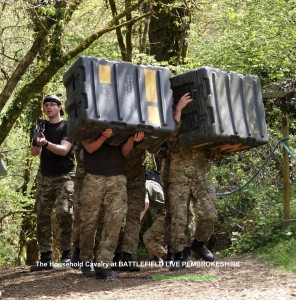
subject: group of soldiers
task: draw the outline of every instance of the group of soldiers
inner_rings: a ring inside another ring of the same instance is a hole
[[[67,122],[62,119],[63,112],[61,100],[53,94],[43,99],[44,112],[48,119],[44,132],[39,133],[38,142],[31,147],[32,156],[41,155],[36,194],[37,236],[40,255],[40,260],[31,267],[31,272],[53,268],[51,215],[54,208],[55,210],[59,231],[59,249],[61,253],[60,263],[76,268],[80,268],[83,275],[101,278],[116,277],[115,271],[141,271],[135,261],[140,235],[141,221],[148,207],[156,207],[156,220],[142,237],[151,259],[165,262],[172,270],[184,267],[183,263],[191,260],[191,249],[206,261],[214,261],[214,255],[205,245],[213,232],[217,213],[215,202],[215,189],[210,176],[210,166],[204,151],[191,148],[185,148],[179,145],[177,136],[181,121],[182,109],[193,100],[188,93],[181,97],[174,110],[177,131],[167,143],[160,173],[161,182],[145,177],[145,150],[135,146],[145,138],[144,132],[137,133],[120,146],[112,146],[107,143],[113,132],[109,127],[94,140],[88,141],[69,141],[67,134]],[[74,172],[74,151],[76,159],[76,172]]]

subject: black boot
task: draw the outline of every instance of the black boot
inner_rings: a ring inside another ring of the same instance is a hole
[[[51,269],[53,268],[52,259],[52,253],[51,251],[47,251],[40,254],[40,261],[37,262],[36,265],[32,265],[30,269],[32,272],[35,271],[39,271]]]
[[[61,259],[60,261],[63,266],[69,266],[71,261],[71,251],[69,250],[65,250],[67,251],[63,251],[62,254]]]
[[[71,266],[73,269],[77,269],[79,268],[80,258],[80,249],[76,247],[75,247],[72,254],[71,259]]]
[[[164,260],[165,266],[170,266],[170,265],[174,260],[174,253],[169,250],[168,251],[166,255],[163,260]]]
[[[119,270],[119,262],[121,261],[122,257],[121,253],[120,252],[116,252],[118,253],[115,253],[112,261],[112,265],[111,270]]]
[[[89,277],[95,276],[95,271],[93,265],[94,264],[90,261],[86,261],[88,262],[82,262],[81,269],[83,275]]]
[[[179,270],[177,269],[185,268],[187,260],[187,255],[185,249],[181,250],[183,251],[178,252],[174,255],[174,259],[170,264],[170,271]]]
[[[113,272],[108,269],[100,267],[96,267],[95,269],[96,279],[106,279],[113,280],[117,278],[117,274]]]
[[[190,247],[185,247],[183,251],[184,260],[188,262],[189,262],[193,261],[191,259],[191,247],[189,246]]]
[[[164,264],[164,258],[158,256],[154,256],[153,259],[153,261],[160,264]]]
[[[192,242],[191,247],[191,249],[199,255],[203,260],[211,262],[215,261],[214,256],[210,250],[205,246],[203,242],[200,242],[194,239]]]
[[[140,271],[140,269],[137,265],[137,262],[132,259],[132,254],[126,252],[122,252],[121,255],[121,259],[119,262],[119,270],[121,271],[138,272]]]

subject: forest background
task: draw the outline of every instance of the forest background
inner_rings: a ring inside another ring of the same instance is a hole
[[[172,75],[204,66],[245,74],[258,75],[261,81],[262,91],[282,91],[295,92],[296,56],[296,0],[290,0],[248,0],[184,1],[168,0],[157,1],[111,0],[39,0],[27,1],[0,0],[0,151],[2,167],[7,165],[7,176],[0,176],[0,266],[9,265],[31,264],[35,262],[37,255],[35,232],[34,197],[38,159],[33,159],[30,154],[30,145],[37,118],[42,112],[41,101],[45,94],[53,93],[66,100],[66,92],[62,82],[63,75],[79,56],[86,55],[114,61],[129,61],[135,64],[162,66],[169,67]],[[296,221],[295,157],[296,139],[296,102],[293,92],[290,98],[264,98],[265,110],[269,136],[269,143],[263,146],[217,158],[211,160],[214,181],[218,192],[222,194],[218,199],[219,218],[210,245],[218,255],[247,252],[255,252],[296,273]],[[289,128],[289,139],[285,140],[289,150],[290,219],[283,223],[283,154],[286,150],[279,141],[283,137],[282,124],[283,117],[287,117]],[[155,168],[151,156],[147,163],[147,168]]]

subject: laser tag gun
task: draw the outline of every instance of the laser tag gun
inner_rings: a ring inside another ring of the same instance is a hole
[[[33,133],[32,144],[33,146],[37,146],[38,136],[39,138],[39,133],[44,132],[45,128],[45,120],[41,117],[43,116],[39,116],[38,119],[38,124],[36,128]]]

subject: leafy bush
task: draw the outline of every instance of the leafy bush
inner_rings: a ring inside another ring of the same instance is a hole
[[[243,153],[238,153],[230,157],[225,158],[223,163],[217,162],[213,162],[213,174],[218,190],[222,191],[232,191],[244,186],[241,190],[218,198],[218,208],[219,214],[216,231],[212,242],[214,247],[221,251],[221,254],[240,253],[249,251],[253,251],[270,243],[286,240],[291,238],[283,228],[283,191],[281,175],[277,166],[281,164],[280,149],[275,151],[266,167],[248,184],[243,186],[256,172],[263,162],[262,158],[266,159],[269,155],[271,148],[266,146]],[[296,215],[295,205],[296,201],[295,196],[296,190],[294,186],[291,192],[291,216]],[[295,234],[295,224],[292,223],[289,232]],[[225,245],[219,245],[219,238],[223,236],[222,242]]]

